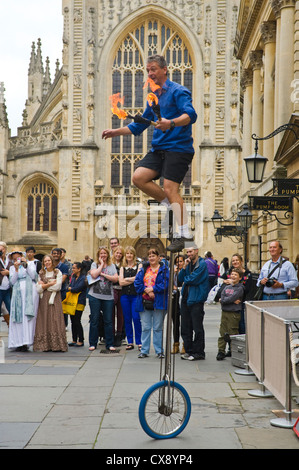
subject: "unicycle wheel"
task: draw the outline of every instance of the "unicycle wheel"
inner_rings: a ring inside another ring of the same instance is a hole
[[[169,382],[164,380],[153,385],[146,391],[141,400],[139,407],[139,421],[144,431],[151,437],[155,439],[167,439],[176,437],[184,430],[189,420],[191,413],[191,402],[188,393],[179,383],[172,381]]]

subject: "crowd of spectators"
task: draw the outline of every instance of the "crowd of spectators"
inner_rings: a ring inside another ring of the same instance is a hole
[[[219,264],[208,250],[202,258],[196,245],[187,249],[185,254],[178,254],[174,261],[174,286],[169,286],[169,262],[165,255],[159,253],[155,247],[150,248],[145,259],[138,259],[133,246],[122,247],[114,236],[108,246],[99,247],[94,260],[88,255],[81,261],[72,262],[66,258],[66,249],[54,248],[50,254],[44,256],[42,260],[36,259],[34,247],[28,247],[25,253],[18,249],[9,252],[5,242],[0,242],[0,297],[1,313],[9,328],[8,347],[21,352],[28,351],[31,346],[34,351],[67,351],[69,347],[84,347],[84,330],[80,320],[88,300],[90,310],[89,321],[89,350],[94,351],[99,344],[104,345],[106,352],[113,353],[123,344],[128,352],[137,348],[138,358],[144,359],[150,355],[151,341],[157,358],[164,358],[163,339],[163,325],[168,306],[168,289],[172,287],[172,319],[173,323],[172,354],[180,353],[183,360],[205,360],[205,334],[204,325],[205,305],[210,291],[216,288],[215,304],[219,300],[221,307],[221,316],[217,360],[231,356],[229,336],[246,332],[244,313],[246,300],[252,300],[258,286],[263,286],[263,300],[298,298],[299,255],[293,264],[282,255],[283,248],[277,240],[269,244],[270,259],[262,268],[257,281],[249,269],[244,267],[242,256],[235,252],[230,261],[226,256]],[[71,316],[65,312],[64,305],[70,303],[71,294],[76,299]],[[72,341],[67,343],[66,334],[70,316]]]

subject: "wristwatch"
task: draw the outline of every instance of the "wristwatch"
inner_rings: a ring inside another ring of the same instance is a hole
[[[170,122],[170,130],[173,130],[175,126],[175,123],[172,119]]]

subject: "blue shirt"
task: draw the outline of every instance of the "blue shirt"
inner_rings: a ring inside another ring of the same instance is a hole
[[[264,294],[277,294],[284,293],[290,289],[294,289],[299,285],[298,281],[296,271],[292,263],[289,261],[284,262],[280,269],[279,265],[281,257],[275,263],[271,260],[266,262],[262,268],[257,282],[257,286],[259,286],[260,282],[263,278],[267,278],[276,265],[278,268],[274,272],[271,277],[276,278],[278,282],[283,283],[283,287],[276,288],[264,286]]]
[[[164,150],[188,153],[194,154],[192,131],[192,124],[196,122],[197,116],[192,104],[191,92],[185,87],[167,79],[162,88],[162,92],[159,96],[158,92],[154,92],[159,99],[160,110],[162,118],[171,120],[176,118],[185,113],[192,119],[188,125],[175,127],[173,130],[167,130],[164,134],[161,130],[155,129],[153,133],[152,146],[152,151],[157,150]],[[149,125],[140,124],[132,122],[128,126],[133,135],[140,135]],[[158,120],[151,106],[148,103],[142,117],[154,121]]]

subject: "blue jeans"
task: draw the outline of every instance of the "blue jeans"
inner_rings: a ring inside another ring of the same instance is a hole
[[[140,316],[142,328],[141,341],[142,344],[141,353],[145,354],[149,354],[151,341],[151,330],[153,330],[153,344],[156,354],[163,353],[163,323],[165,314],[165,310],[145,310],[142,312],[140,312]]]
[[[287,293],[275,294],[265,294],[264,292],[262,300],[285,300],[289,299]]]
[[[141,324],[139,312],[136,312],[135,308],[136,300],[136,295],[122,295],[120,300],[122,308],[125,325],[125,330],[128,344],[133,344],[133,331],[132,322],[134,323],[135,341],[136,345],[141,345]]]
[[[98,340],[99,336],[99,325],[100,313],[102,310],[103,316],[106,345],[107,350],[112,346],[114,342],[113,327],[112,318],[114,310],[114,300],[106,300],[98,299],[92,296],[88,295],[90,310],[90,319],[89,340],[90,346],[97,347]]]
[[[0,307],[2,304],[3,301],[8,312],[9,313],[10,313],[11,297],[11,290],[10,288],[6,290],[0,290]]]

